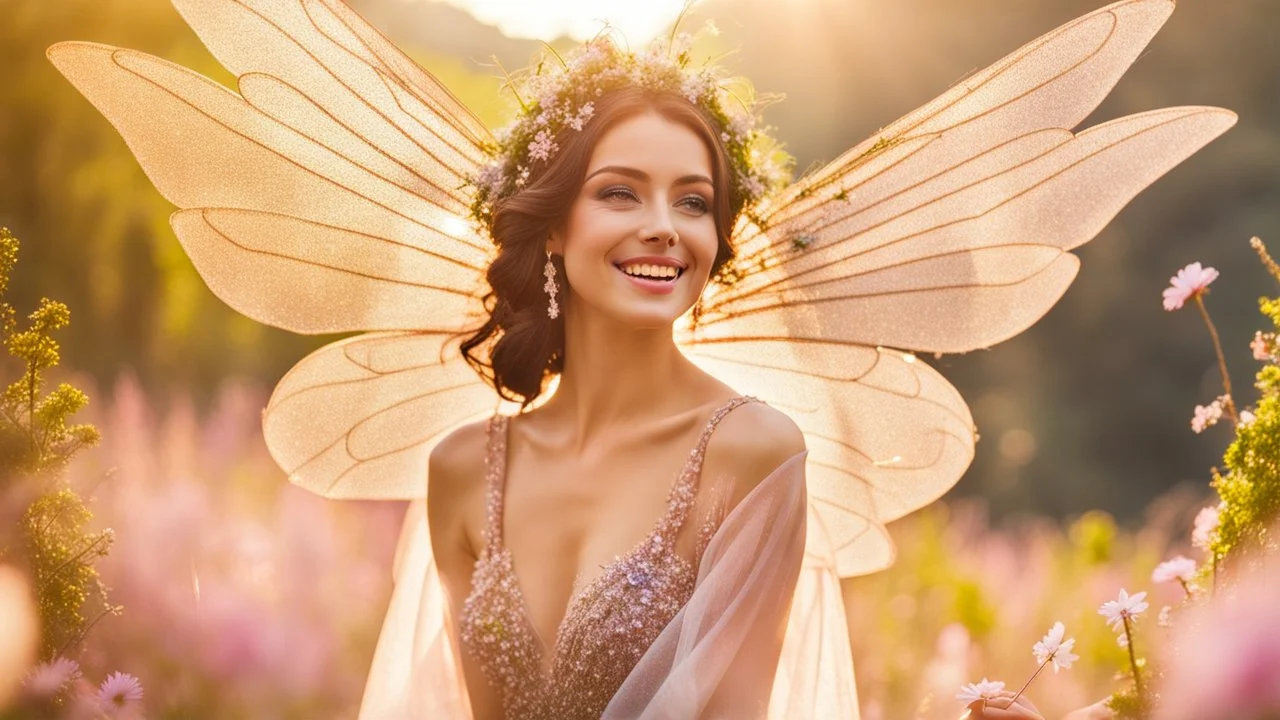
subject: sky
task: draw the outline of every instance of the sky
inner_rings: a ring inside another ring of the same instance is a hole
[[[597,35],[603,26],[602,20],[607,20],[609,25],[620,30],[629,43],[643,44],[664,31],[680,12],[686,0],[408,0],[419,2],[444,2],[466,10],[482,22],[496,26],[507,36],[551,41],[566,34],[582,42]]]

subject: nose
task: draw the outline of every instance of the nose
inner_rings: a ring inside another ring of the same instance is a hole
[[[674,246],[678,239],[678,235],[675,229],[670,212],[664,208],[659,207],[649,214],[646,226],[642,228],[641,239],[646,243],[663,243],[670,247]]]

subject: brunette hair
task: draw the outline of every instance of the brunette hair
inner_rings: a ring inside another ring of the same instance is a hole
[[[593,149],[601,136],[618,122],[650,111],[690,129],[702,139],[712,158],[713,201],[711,211],[715,221],[718,248],[709,276],[713,278],[735,254],[728,238],[742,203],[732,178],[729,158],[714,123],[703,111],[680,95],[632,86],[612,91],[593,101],[594,111],[591,121],[579,131],[566,128],[554,139],[558,149],[548,163],[536,165],[523,189],[495,203],[489,233],[500,251],[485,273],[490,289],[482,300],[489,317],[478,329],[461,333],[468,336],[460,345],[464,359],[504,398],[526,407],[543,392],[546,378],[563,371],[565,310],[569,300],[562,257],[551,256],[561,290],[556,296],[561,312],[557,319],[548,318],[549,299],[544,289],[545,243],[553,229],[562,227],[581,188]],[[496,335],[487,359],[480,348]]]

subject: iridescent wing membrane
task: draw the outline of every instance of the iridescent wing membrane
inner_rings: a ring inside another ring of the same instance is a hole
[[[678,338],[687,355],[722,379],[783,409],[802,427],[809,447],[810,554],[832,554],[840,577],[872,572],[893,563],[893,547],[883,525],[936,499],[956,482],[973,458],[975,430],[967,405],[954,387],[911,352],[956,353],[987,347],[1024,331],[1049,310],[1076,276],[1079,259],[1069,251],[1093,238],[1139,191],[1235,123],[1235,114],[1218,108],[1178,107],[1128,116],[1073,134],[1072,129],[1098,105],[1173,11],[1173,0],[1124,0],[1080,18],[1026,45],[757,207],[758,223],[742,221],[734,234],[743,279],[706,297],[698,324],[681,323]]]
[[[299,333],[374,332],[328,345],[305,359],[280,381],[264,413],[264,431],[273,456],[294,482],[331,498],[421,498],[429,448],[458,423],[482,417],[496,406],[493,393],[454,351],[441,361],[443,340],[479,314],[478,294],[493,245],[470,231],[465,180],[482,162],[489,133],[462,103],[338,0],[175,0],[175,5],[220,62],[238,77],[239,94],[183,67],[140,52],[91,43],[59,43],[48,50],[51,61],[116,127],[162,195],[180,207],[170,223],[207,284],[222,300],[253,319]]]

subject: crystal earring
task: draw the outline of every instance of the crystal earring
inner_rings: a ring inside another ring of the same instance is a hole
[[[547,257],[547,261],[544,267],[544,275],[547,281],[544,285],[544,289],[549,298],[548,316],[552,319],[558,318],[559,310],[556,300],[556,296],[558,289],[555,279],[556,271],[551,259],[552,255],[550,251],[546,251]]]

